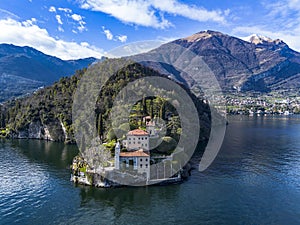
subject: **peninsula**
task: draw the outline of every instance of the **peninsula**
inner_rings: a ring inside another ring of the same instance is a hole
[[[143,122],[146,126],[146,130],[140,129],[135,129],[128,132],[123,140],[116,142],[114,149],[114,156],[108,164],[100,169],[91,168],[83,158],[77,156],[73,159],[71,180],[76,183],[87,185],[92,185],[98,187],[113,187],[120,186],[124,183],[134,185],[168,184],[181,182],[185,178],[187,177],[190,169],[190,165],[183,167],[185,165],[179,165],[179,169],[177,172],[179,161],[176,160],[176,153],[175,152],[163,154],[158,152],[157,149],[151,149],[152,145],[157,143],[160,139],[161,132],[164,130],[161,124],[157,124],[157,120],[153,119],[149,116],[143,118]],[[128,181],[123,180],[124,176],[127,177]],[[122,184],[116,182],[121,180]]]

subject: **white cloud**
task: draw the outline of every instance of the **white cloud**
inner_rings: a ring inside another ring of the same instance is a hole
[[[203,21],[211,21],[223,23],[225,22],[225,19],[222,12],[220,11],[209,11],[203,8],[201,8],[180,3],[176,0],[152,0],[152,6],[162,11],[162,12],[166,12],[172,14],[178,15],[194,20],[202,22]],[[223,13],[229,15],[229,13],[227,10]]]
[[[85,9],[89,9],[95,11],[99,11],[110,15],[126,23],[130,23],[143,26],[150,27],[159,28],[163,29],[172,26],[171,22],[164,18],[164,13],[182,16],[193,20],[200,21],[211,21],[221,23],[225,23],[226,21],[224,15],[229,13],[228,11],[224,12],[218,11],[209,11],[205,9],[180,3],[176,0],[150,0],[146,1],[132,0],[81,0],[81,7]]]
[[[77,28],[79,32],[83,32],[83,31],[87,30],[85,25],[86,23],[87,22],[83,21],[83,17],[81,15],[77,14],[74,14],[70,15],[67,16],[71,17],[74,21],[78,22],[78,26]]]
[[[247,36],[253,34],[257,34],[269,37],[273,39],[280,39],[287,43],[291,48],[300,51],[300,0],[283,0],[281,1],[263,2],[262,5],[264,8],[265,15],[261,16],[260,20],[256,23],[249,23],[244,25],[236,26],[232,31],[233,34],[240,37]]]
[[[105,34],[107,39],[110,40],[114,39],[113,38],[113,35],[109,29],[105,29],[104,25],[102,28],[103,29],[103,33]]]
[[[80,21],[79,24],[79,26],[77,28],[79,31],[80,32],[86,31],[87,29],[85,26],[86,23],[84,21]]]
[[[114,36],[110,30],[105,28],[106,27],[102,26],[103,34],[105,34],[105,35],[108,41],[109,40],[119,41],[123,43],[125,43],[126,42],[128,37],[126,36],[128,35],[117,35],[115,39]]]
[[[57,22],[61,25],[63,25],[63,23],[61,19],[61,16],[59,15],[54,16],[56,17]]]
[[[43,29],[38,26],[35,19],[20,22],[13,19],[4,19],[0,21],[0,43],[4,43],[13,44],[21,46],[29,46],[38,49],[38,50],[50,55],[56,56],[63,59],[75,59],[87,57],[91,57],[91,56],[100,58],[103,54],[102,53],[103,51],[97,48],[86,43],[82,44],[83,43],[79,44],[75,42],[70,42],[62,40],[56,39],[50,36],[46,29]]]
[[[24,27],[28,27],[33,26],[33,24],[37,22],[36,18],[32,18],[32,19],[21,22]]]
[[[290,8],[297,10],[300,10],[300,0],[288,0],[288,4]]]
[[[59,25],[58,29],[60,32],[64,32],[64,29],[60,26]]]
[[[49,12],[56,12],[56,8],[53,6],[52,5],[49,9]]]
[[[85,27],[86,23],[83,19],[85,18],[81,16],[81,15],[73,13],[73,12],[71,9],[67,8],[62,8],[60,7],[56,9],[53,5],[49,8],[49,12],[53,12],[56,13],[58,9],[58,11],[64,12],[63,15],[64,16],[73,20],[77,23],[75,26],[78,26],[71,31],[76,34],[79,32],[77,31],[82,32],[87,30],[86,25]],[[59,25],[61,25],[63,25],[62,16],[57,14],[56,15],[55,17]],[[64,31],[62,27],[60,26],[58,28],[58,30],[62,32]],[[73,25],[74,27],[74,22]]]
[[[230,9],[226,9],[224,12],[225,17],[226,16],[229,16],[231,12],[231,10]]]
[[[125,43],[127,40],[127,36],[125,35],[121,35],[117,36],[117,38],[120,42]]]
[[[280,1],[268,3],[263,3],[263,5],[265,8],[270,10],[270,14],[276,16],[274,15],[279,15],[284,16],[289,14],[293,11],[298,11],[299,14],[300,12],[300,0],[284,0]]]
[[[89,47],[90,46],[89,43],[85,42],[81,42],[80,45],[84,47]]]
[[[78,21],[82,21],[83,19],[81,15],[76,14],[72,14],[71,17],[73,20]]]
[[[0,18],[12,18],[19,19],[19,17],[13,13],[9,11],[2,9],[0,9]]]
[[[61,11],[62,11],[66,13],[72,13],[72,10],[68,8],[63,8],[59,7],[58,10]]]

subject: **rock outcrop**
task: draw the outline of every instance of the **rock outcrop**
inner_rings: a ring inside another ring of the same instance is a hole
[[[55,141],[71,143],[73,142],[72,137],[71,135],[66,132],[66,129],[63,124],[59,121],[55,121],[51,123],[46,125],[41,123],[40,121],[36,121],[34,122],[30,122],[27,126],[22,128],[22,129],[12,132],[11,131],[10,137],[14,138],[25,139],[39,139],[44,140]]]

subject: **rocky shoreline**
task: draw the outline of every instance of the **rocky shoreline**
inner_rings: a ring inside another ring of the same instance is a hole
[[[71,167],[71,171],[72,171],[70,180],[76,184],[88,186],[93,186],[99,188],[115,188],[122,187],[130,185],[125,185],[111,180],[115,180],[115,176],[119,176],[118,178],[125,174],[119,173],[115,171],[109,174],[94,170],[90,168],[86,163],[83,158],[78,156],[74,158],[73,163]],[[142,175],[136,174],[130,177],[134,179],[133,184],[129,186],[146,186],[153,185],[158,186],[164,185],[179,184],[183,182],[188,179],[191,175],[191,171],[193,168],[190,162],[189,162],[175,175],[170,178],[155,180],[146,181],[146,177]],[[128,176],[128,173],[125,175]]]
[[[7,130],[2,130],[0,134],[0,137],[4,138],[13,139],[32,139],[50,141],[59,142],[63,142],[66,144],[75,144],[75,141],[72,135],[67,132],[65,127],[63,123],[58,121],[54,123],[46,125],[40,122],[40,121],[36,121],[34,122],[30,122],[26,128],[26,129],[21,130],[17,131],[13,131],[6,129]]]

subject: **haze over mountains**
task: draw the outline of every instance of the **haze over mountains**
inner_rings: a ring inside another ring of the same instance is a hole
[[[62,60],[56,57],[50,56],[30,47],[21,47],[8,44],[0,44],[0,102],[8,99],[12,97],[16,97],[33,91],[42,86],[51,84],[64,76],[69,76],[74,74],[76,70],[83,68],[96,61],[96,58],[90,58],[75,60]]]

